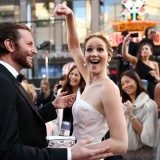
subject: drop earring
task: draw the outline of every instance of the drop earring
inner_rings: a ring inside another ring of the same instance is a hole
[[[85,62],[84,63],[84,67],[86,67],[87,66]]]

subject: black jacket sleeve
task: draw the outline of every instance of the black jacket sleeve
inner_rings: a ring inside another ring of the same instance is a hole
[[[39,108],[39,112],[42,117],[43,118],[45,123],[57,118],[57,113],[55,108],[52,103],[49,103],[47,104],[40,109]]]
[[[11,80],[1,72],[0,79],[0,86],[1,90],[0,95],[0,160],[67,160],[67,149],[63,148],[64,149],[59,149],[47,148],[46,137],[46,131],[44,122],[41,119],[35,112],[26,100],[21,94],[18,89],[13,84],[14,79]],[[48,117],[52,117],[46,115],[47,109],[42,115],[47,121]],[[54,107],[52,105],[53,112],[49,113],[55,115]],[[50,105],[48,109],[49,111],[51,106]]]

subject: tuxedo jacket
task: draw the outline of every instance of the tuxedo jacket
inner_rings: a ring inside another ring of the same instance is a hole
[[[129,44],[129,51],[128,51],[131,55],[136,56],[137,56],[137,50],[138,52],[137,48],[138,50],[138,44],[132,41],[130,41]],[[118,46],[117,50],[118,54],[121,54],[122,56],[122,48],[123,42],[121,42]]]
[[[51,103],[43,107],[39,110],[37,110],[32,101],[26,92],[21,85],[15,78],[4,66],[0,64],[0,160],[67,160],[67,149],[59,149],[47,148],[46,133],[46,128],[45,123],[56,118],[57,116],[56,111],[54,107]]]

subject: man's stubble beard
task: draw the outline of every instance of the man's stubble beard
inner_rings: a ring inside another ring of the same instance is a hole
[[[27,51],[26,54],[24,50],[22,55],[22,51],[19,50],[17,46],[17,48],[13,55],[13,60],[20,66],[22,67],[20,68],[28,68],[29,69],[33,67],[33,63],[32,61],[32,65],[28,62],[27,61]]]

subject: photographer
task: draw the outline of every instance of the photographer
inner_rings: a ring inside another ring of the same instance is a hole
[[[129,31],[127,30],[123,31],[121,34],[122,38],[122,42],[118,45],[117,50],[117,56],[119,60],[119,65],[120,75],[126,70],[130,69],[130,63],[124,59],[122,52],[122,46],[124,42],[125,37],[129,34]],[[138,44],[132,41],[131,42],[131,38],[132,38],[134,37],[130,37],[127,42],[128,46],[128,49],[127,49],[130,54],[136,57],[137,53]]]

